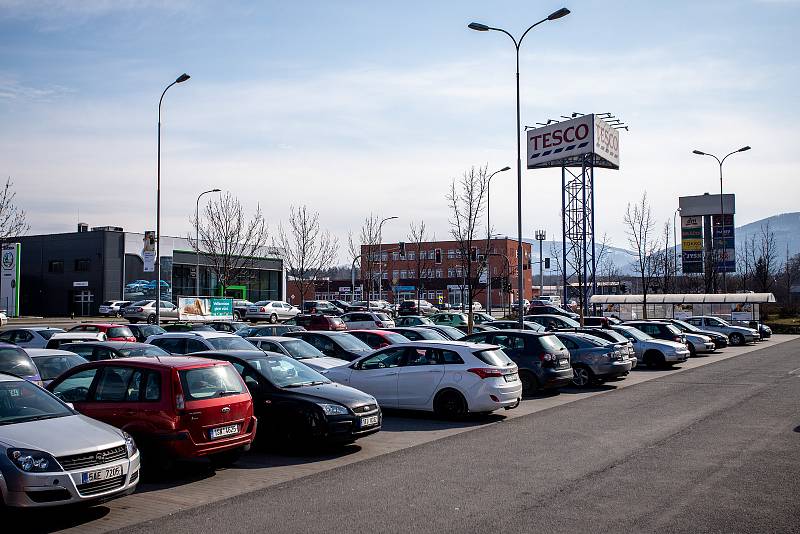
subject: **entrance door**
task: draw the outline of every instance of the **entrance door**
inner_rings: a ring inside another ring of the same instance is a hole
[[[93,293],[87,289],[82,290],[77,290],[71,291],[72,297],[70,304],[70,308],[74,312],[76,316],[84,317],[91,316],[92,314],[94,299]]]

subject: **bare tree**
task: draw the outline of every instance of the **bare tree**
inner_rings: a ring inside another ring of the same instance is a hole
[[[457,244],[463,277],[467,289],[468,301],[468,332],[472,333],[473,321],[472,299],[476,293],[481,270],[483,269],[482,262],[478,261],[478,250],[473,244],[478,232],[479,226],[478,222],[485,209],[485,202],[488,185],[488,165],[481,168],[472,167],[469,171],[464,172],[460,179],[453,179],[447,199],[451,212],[450,224],[451,228],[451,235]]]
[[[0,193],[0,242],[4,241],[9,238],[25,234],[30,228],[26,218],[26,212],[16,204],[16,193],[13,188],[13,183],[9,177],[6,182]]]
[[[304,309],[305,295],[308,290],[314,288],[314,283],[319,277],[321,272],[332,264],[338,251],[338,240],[327,231],[321,229],[319,221],[319,212],[310,212],[304,204],[299,207],[291,207],[287,230],[280,223],[278,229],[278,238],[273,241],[274,246],[282,249],[288,272],[297,282],[301,295],[301,309]]]
[[[427,252],[423,247],[426,242],[435,240],[435,236],[433,237],[428,234],[425,222],[421,220],[419,223],[411,222],[409,226],[409,231],[407,238],[409,242],[406,248],[406,257],[408,258],[410,252],[414,253],[413,266],[413,270],[415,281],[415,291],[417,303],[418,312],[421,298],[421,290],[424,283],[423,281],[428,270],[432,268],[433,264],[433,259],[428,257]]]
[[[754,277],[757,288],[763,292],[771,291],[775,279],[777,256],[777,252],[774,233],[771,229],[768,221],[765,225],[761,225],[758,240],[758,244],[756,252],[758,256],[754,263]]]
[[[354,261],[361,256],[361,262],[364,267],[361,271],[362,281],[364,294],[361,297],[369,303],[372,290],[377,276],[377,283],[382,285],[381,274],[375,272],[381,241],[380,217],[371,213],[364,221],[360,230],[358,241],[354,239],[352,233],[348,235],[348,246],[350,255]],[[353,290],[355,294],[355,288]]]
[[[245,279],[249,270],[255,266],[258,256],[263,256],[268,240],[267,227],[259,206],[251,219],[247,219],[240,201],[229,192],[209,202],[201,213],[200,220],[193,220],[193,225],[199,236],[199,243],[190,235],[189,240],[193,249],[202,253],[209,259],[211,271],[216,275],[217,282],[223,293],[227,287]]]
[[[642,287],[643,303],[643,318],[647,320],[647,295],[658,272],[655,255],[660,246],[657,239],[653,236],[655,225],[647,198],[648,193],[644,192],[639,202],[633,205],[628,204],[624,218],[629,245],[636,259],[634,265]]]

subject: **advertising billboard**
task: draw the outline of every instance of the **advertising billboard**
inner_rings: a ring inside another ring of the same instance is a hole
[[[615,169],[619,168],[619,132],[594,114],[589,114],[526,131],[527,155],[527,169],[575,164],[583,155],[595,154],[593,161],[594,166],[608,167]]]
[[[715,215],[712,218],[714,251],[718,255],[717,272],[736,272],[735,240],[734,227],[734,215],[725,213],[725,216]]]
[[[146,231],[144,235],[143,242],[142,256],[144,267],[143,272],[155,272],[155,231]]]
[[[702,230],[703,216],[681,216],[681,239],[682,261],[682,272],[687,274],[703,272],[703,239]]]
[[[0,309],[4,309],[9,317],[15,317],[19,316],[19,307],[20,255],[21,247],[20,243],[4,243],[2,246],[2,276],[0,279]]]
[[[233,299],[220,297],[180,297],[178,300],[178,306],[179,320],[184,321],[233,320]]]

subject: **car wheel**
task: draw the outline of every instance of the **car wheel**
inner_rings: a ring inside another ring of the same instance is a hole
[[[275,324],[278,322],[278,318],[277,314],[273,313],[270,317],[270,322],[271,324]]]
[[[689,343],[688,346],[689,351],[690,353],[690,357],[696,357],[697,355],[696,349],[695,349],[693,344]]]
[[[233,317],[235,321],[241,321],[241,316],[240,312],[236,311],[233,312]]]
[[[539,382],[536,376],[532,373],[528,371],[521,371],[519,375],[522,387],[522,392],[523,396],[530,396],[535,394],[540,391],[540,387]]]
[[[730,336],[730,344],[734,346],[739,346],[744,344],[744,338],[741,334],[737,333],[732,333]]]
[[[226,451],[209,455],[209,459],[214,467],[227,467],[235,463],[241,456],[244,451],[242,448],[238,448]]]
[[[573,369],[573,377],[572,382],[575,386],[580,388],[584,388],[588,387],[594,383],[594,376],[592,372],[589,368],[582,366],[574,366]]]
[[[665,359],[663,354],[661,352],[652,350],[645,353],[643,358],[644,362],[647,366],[651,368],[655,368],[664,367],[665,363]]]
[[[438,394],[434,401],[434,413],[440,417],[448,419],[458,419],[466,416],[468,409],[467,403],[462,394],[457,391],[451,390],[445,390]]]
[[[148,316],[147,321],[148,324],[156,324],[156,321],[157,319],[155,314],[152,314]]]

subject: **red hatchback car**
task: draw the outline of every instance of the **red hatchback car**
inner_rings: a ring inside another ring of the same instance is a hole
[[[101,332],[105,333],[108,341],[125,341],[136,342],[137,340],[133,333],[128,326],[124,325],[108,323],[82,323],[68,330],[71,332]]]
[[[98,361],[74,367],[57,378],[47,388],[63,401],[71,403],[80,413],[129,432],[144,452],[156,451],[152,457],[166,460],[206,456],[217,465],[227,465],[234,462],[251,444],[256,434],[256,420],[254,416],[252,398],[239,374],[230,363],[206,359],[170,356],[157,358],[138,357]]]
[[[346,324],[344,322],[340,317],[320,314],[301,314],[303,315],[298,315],[293,319],[296,325],[303,327],[307,330],[326,331],[343,331],[347,330]]]

